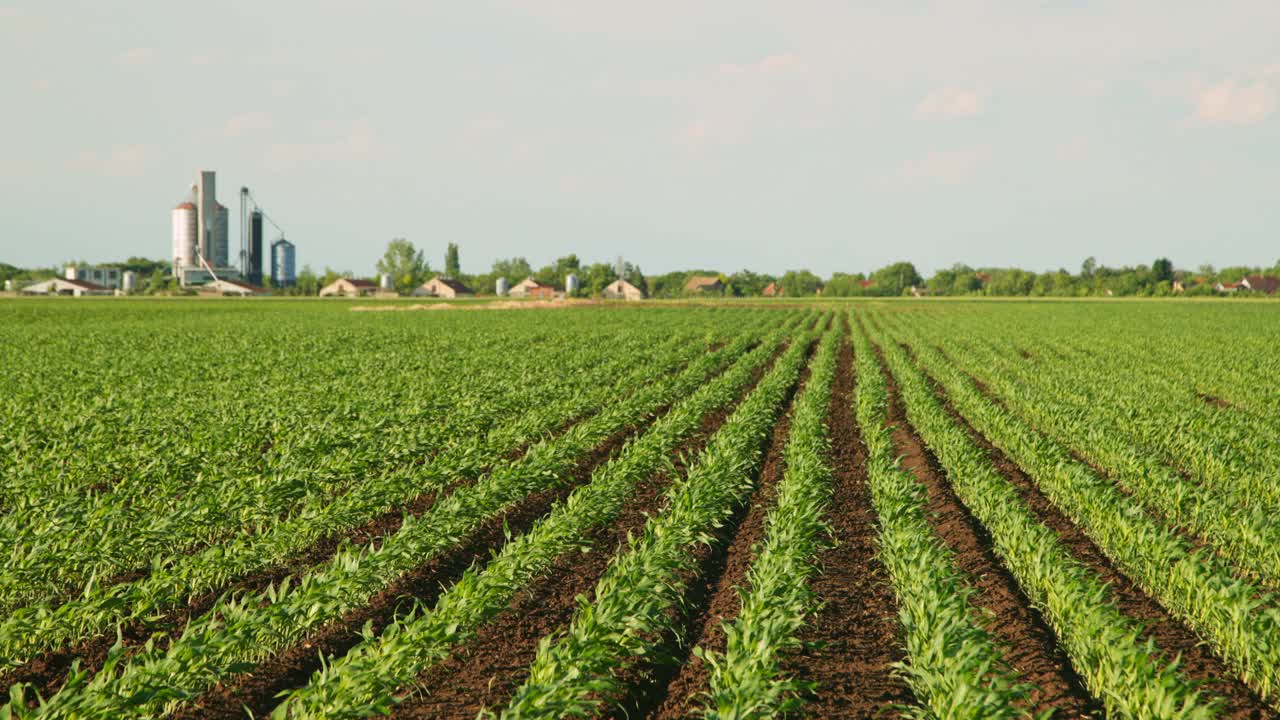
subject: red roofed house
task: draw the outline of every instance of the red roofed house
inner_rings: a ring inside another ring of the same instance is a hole
[[[784,289],[777,282],[771,282],[762,290],[762,295],[766,297],[780,297],[785,295]]]

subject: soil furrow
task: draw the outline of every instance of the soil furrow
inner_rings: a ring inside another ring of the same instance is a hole
[[[852,350],[847,339],[841,352],[828,414],[834,482],[833,495],[827,517],[835,546],[820,553],[821,570],[810,583],[823,606],[800,633],[801,649],[783,655],[782,673],[816,684],[802,711],[817,718],[864,718],[893,716],[895,708],[914,704],[913,694],[893,665],[905,661],[905,646],[897,616],[896,600],[888,573],[877,555],[878,523],[866,477],[866,450],[852,410],[855,384]]]
[[[396,709],[396,718],[474,718],[482,708],[505,705],[525,679],[542,638],[567,627],[581,597],[589,597],[618,550],[624,547],[629,535],[642,529],[649,517],[660,512],[667,487],[685,472],[742,398],[747,397],[779,354],[755,372],[747,388],[734,403],[704,417],[697,432],[673,453],[674,469],[639,484],[613,523],[591,532],[589,551],[560,558],[549,573],[516,596],[509,607],[484,626],[445,662],[427,672],[419,681],[419,688]]]
[[[986,628],[1000,643],[1005,660],[1021,679],[1035,685],[1028,703],[1035,712],[1056,708],[1058,717],[1092,717],[1100,715],[1101,705],[1088,692],[1048,625],[995,554],[988,531],[956,496],[944,471],[907,419],[897,384],[891,373],[885,373],[889,388],[889,411],[893,440],[901,458],[902,466],[914,474],[927,490],[929,509],[935,530],[953,552],[957,566],[968,576],[971,585],[976,591],[972,598],[976,606],[991,619]]]
[[[1195,633],[1169,614],[1165,608],[1130,581],[1074,522],[1065,516],[1039,489],[1027,474],[957,412],[943,388],[930,378],[929,382],[951,416],[986,453],[998,470],[1013,484],[1028,507],[1039,520],[1055,531],[1070,554],[1106,583],[1120,611],[1145,625],[1144,638],[1153,641],[1164,659],[1180,657],[1179,666],[1184,677],[1193,682],[1203,683],[1204,690],[1227,699],[1225,718],[1272,718],[1277,716],[1253,691],[1236,678],[1235,674]],[[984,395],[990,398],[989,391],[983,390]]]

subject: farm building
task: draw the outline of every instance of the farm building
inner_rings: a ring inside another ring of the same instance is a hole
[[[451,299],[474,296],[474,291],[457,280],[437,276],[414,290],[412,294],[418,297],[424,296]]]
[[[603,298],[610,299],[640,300],[644,297],[643,292],[632,284],[623,279],[618,279],[608,285],[601,292]]]
[[[199,286],[197,290],[201,295],[232,296],[238,296],[242,297],[265,294],[266,289],[241,281],[221,278]]]
[[[347,278],[339,278],[320,290],[319,295],[323,297],[361,297],[373,295],[378,292],[379,286],[375,283],[367,280]]]
[[[1267,276],[1251,275],[1243,278],[1238,285],[1242,289],[1246,289],[1253,292],[1258,292],[1273,296],[1280,288],[1280,278]]]
[[[538,284],[526,291],[524,297],[540,299],[553,299],[563,296],[563,291],[554,285]]]
[[[762,295],[766,297],[780,297],[785,295],[784,289],[777,282],[771,282],[762,290]]]
[[[509,289],[508,294],[512,297],[525,297],[529,295],[529,291],[541,286],[533,277],[528,277]]]
[[[112,295],[114,290],[91,282],[65,278],[54,278],[49,280],[36,283],[23,288],[21,292],[28,295],[53,295],[74,296],[99,295]]]
[[[696,275],[689,278],[684,287],[685,292],[692,293],[721,293],[725,288],[717,276],[704,276]]]

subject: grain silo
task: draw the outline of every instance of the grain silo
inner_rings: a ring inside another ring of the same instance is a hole
[[[261,285],[263,277],[263,213],[259,208],[255,208],[249,215],[249,235],[247,253],[247,279],[250,284]]]
[[[495,288],[496,295],[500,296],[504,296],[508,295],[510,290],[509,281],[504,277],[500,277],[496,279]]]
[[[137,273],[134,271],[125,271],[122,276],[122,289],[125,293],[135,291],[137,283]]]
[[[229,212],[227,206],[217,203],[212,234],[212,244],[211,253],[212,257],[206,258],[207,262],[219,268],[229,267],[229,237],[228,233],[229,219]]]
[[[577,275],[573,273],[569,273],[565,278],[565,293],[566,297],[575,295],[580,287]]]
[[[379,280],[379,286],[382,291],[390,291],[394,290],[393,278],[391,273],[381,273]]]
[[[183,268],[196,264],[196,254],[199,235],[198,230],[197,208],[194,202],[186,201],[176,206],[172,212],[172,252],[175,276],[179,274]]]

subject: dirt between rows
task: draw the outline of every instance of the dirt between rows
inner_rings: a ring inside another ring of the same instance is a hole
[[[834,472],[833,496],[826,518],[831,527],[834,546],[819,554],[820,572],[809,581],[822,606],[800,632],[801,647],[782,655],[781,670],[784,675],[814,682],[815,688],[806,698],[804,713],[816,718],[862,718],[894,716],[896,709],[914,704],[913,694],[894,665],[905,661],[905,646],[897,616],[897,605],[888,572],[877,556],[879,528],[866,476],[866,449],[853,413],[855,383],[852,350],[847,337],[841,350],[827,421],[831,440],[831,461]]]
[[[933,390],[951,416],[986,453],[996,467],[1013,485],[1037,519],[1052,529],[1072,556],[1107,584],[1112,598],[1121,612],[1141,623],[1145,628],[1141,639],[1153,641],[1160,656],[1165,659],[1179,658],[1179,668],[1183,677],[1202,686],[1206,692],[1223,697],[1226,701],[1224,718],[1273,718],[1278,716],[1190,629],[1168,613],[1165,608],[1130,581],[1074,522],[1065,516],[1038,488],[1032,479],[987,438],[978,431],[954,408],[945,390],[934,379],[928,378]],[[988,399],[997,402],[987,389],[974,378],[975,384]]]
[[[1100,717],[1101,705],[1089,693],[1048,625],[995,554],[989,533],[956,496],[944,470],[908,421],[896,379],[886,371],[889,394],[889,421],[892,427],[892,437],[903,467],[912,472],[926,489],[930,516],[935,530],[952,552],[957,566],[968,578],[969,584],[976,591],[970,601],[989,618],[987,629],[996,639],[1006,663],[1018,673],[1019,679],[1035,685],[1029,700],[1029,709],[1036,713],[1053,709],[1057,718]]]
[[[581,598],[589,598],[613,558],[631,534],[639,532],[650,517],[660,511],[667,487],[686,472],[689,466],[727,419],[736,405],[749,394],[780,354],[776,355],[756,371],[737,401],[704,417],[698,430],[673,452],[674,468],[639,484],[614,521],[591,532],[589,551],[559,558],[549,573],[518,594],[507,609],[480,628],[476,634],[453,652],[449,659],[419,677],[418,688],[396,709],[396,718],[474,718],[480,709],[505,705],[526,678],[541,639],[562,630],[569,624]]]

